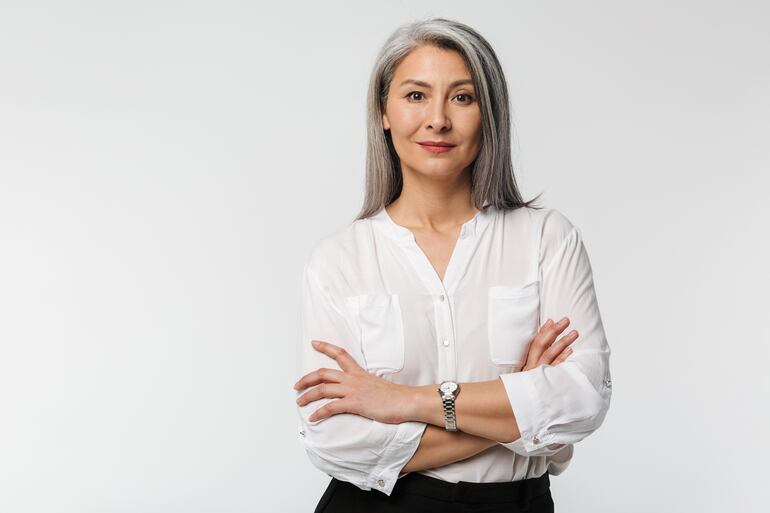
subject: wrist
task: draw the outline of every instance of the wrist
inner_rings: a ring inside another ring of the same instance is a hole
[[[410,420],[431,424],[439,427],[444,428],[445,424],[443,406],[438,390],[438,384],[433,384],[429,385],[408,387],[409,397],[408,406],[406,410],[406,414]]]

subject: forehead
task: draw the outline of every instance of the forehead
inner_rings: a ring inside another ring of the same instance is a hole
[[[448,82],[472,77],[461,55],[457,51],[430,46],[421,46],[409,53],[396,68],[393,81],[397,86],[405,79],[422,80],[431,83],[439,81]]]

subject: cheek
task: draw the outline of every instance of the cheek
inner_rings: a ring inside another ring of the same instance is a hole
[[[391,137],[396,150],[401,154],[402,158],[406,158],[408,154],[417,150],[416,145],[412,142],[416,140],[415,134],[419,131],[419,124],[416,129],[415,127],[404,120],[400,120],[399,124],[393,123],[391,125]]]
[[[469,115],[467,119],[467,125],[471,132],[477,133],[477,136],[480,140],[481,128],[481,119],[480,112],[477,111]]]
[[[419,109],[400,108],[396,105],[393,105],[388,113],[388,119],[389,119],[392,131],[399,134],[409,134],[420,128],[423,116]]]
[[[461,134],[461,139],[466,142],[466,147],[470,148],[481,143],[481,114],[477,111],[475,112],[466,112],[455,119],[454,126],[455,132],[459,132]]]
[[[481,121],[480,116],[475,116],[468,120],[467,126],[468,130],[468,140],[471,141],[471,146],[475,147],[480,146],[482,138]]]

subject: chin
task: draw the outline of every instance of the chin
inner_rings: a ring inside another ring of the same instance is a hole
[[[413,167],[412,168],[416,173],[431,178],[443,178],[455,176],[462,172],[463,166],[448,165],[445,163],[441,163],[441,165],[432,165],[428,164],[423,166]]]

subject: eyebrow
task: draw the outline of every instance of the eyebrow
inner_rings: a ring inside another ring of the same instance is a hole
[[[412,79],[405,79],[398,87],[408,84],[412,84],[430,89],[431,85],[426,82],[420,80]],[[469,84],[473,84],[473,79],[460,79],[462,80],[457,80],[449,84],[449,88],[453,88],[460,85]]]

